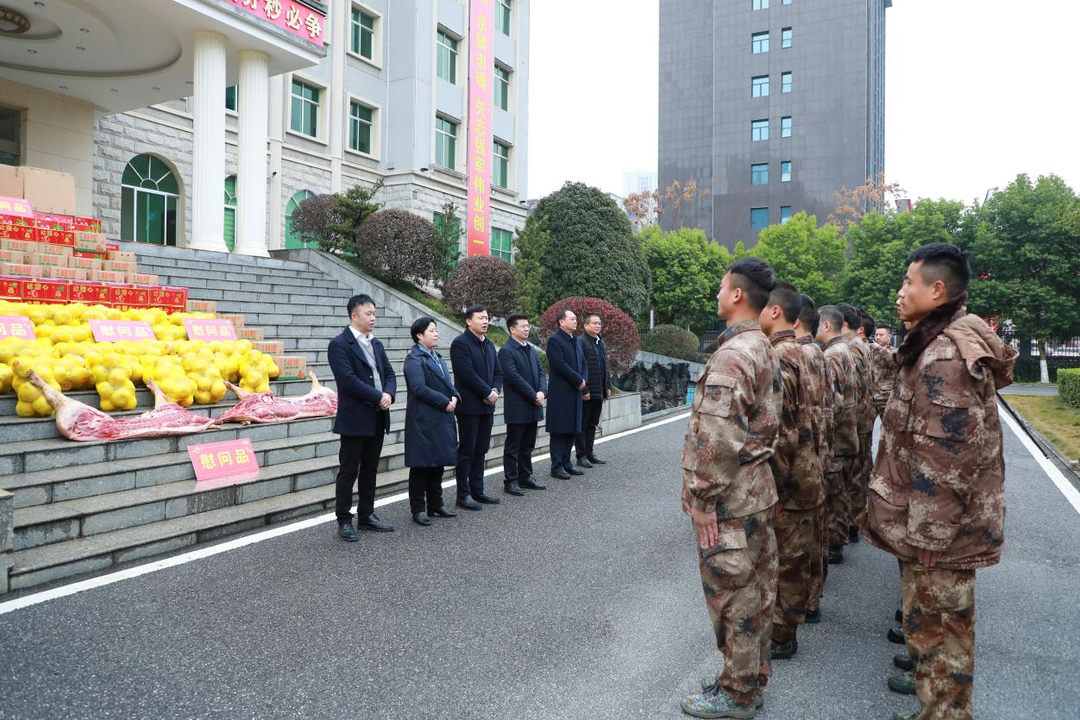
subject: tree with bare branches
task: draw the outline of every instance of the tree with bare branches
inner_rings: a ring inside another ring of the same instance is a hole
[[[623,200],[624,209],[635,218],[635,223],[641,228],[658,224],[664,218],[668,227],[677,228],[680,211],[693,205],[698,200],[704,200],[712,196],[711,189],[698,187],[697,180],[691,179],[683,183],[674,181],[662,191],[658,189],[641,193],[632,193]]]
[[[837,227],[841,235],[845,235],[852,224],[858,224],[865,215],[874,210],[881,212],[894,209],[886,196],[896,197],[906,192],[897,182],[885,183],[884,173],[879,173],[876,178],[867,178],[865,184],[850,189],[843,187],[834,193],[835,211],[828,216],[827,223]]]

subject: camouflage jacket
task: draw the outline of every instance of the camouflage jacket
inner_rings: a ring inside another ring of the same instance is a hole
[[[850,349],[841,335],[827,342],[824,348],[829,385],[832,391],[832,426],[833,430],[831,446],[833,458],[857,455],[859,451],[859,440],[857,432],[857,406],[855,363]],[[828,470],[835,471],[837,463],[833,462]]]
[[[872,364],[868,345],[856,333],[850,332],[843,335],[844,340],[851,351],[855,366],[856,381],[857,423],[857,430],[858,434],[872,433],[876,416],[876,411],[873,404],[873,392],[874,382],[872,372]]]
[[[896,357],[896,348],[883,346],[873,341],[869,346],[874,382],[874,386],[872,395],[875,405],[886,403],[891,393],[898,368]]]
[[[794,329],[773,333],[770,341],[779,358],[782,382],[782,411],[775,452],[770,460],[778,494],[778,500],[784,508],[801,510],[816,507],[825,500],[822,468],[819,456],[819,445],[823,437],[820,401],[811,395],[818,387],[815,371],[795,336]]]
[[[903,560],[915,560],[917,548],[944,553],[935,566],[947,569],[971,569],[997,564],[1003,548],[1004,506],[1002,436],[995,390],[1011,383],[1016,351],[1002,342],[983,320],[961,309],[941,321],[948,323],[907,366],[901,366],[884,414],[881,444],[869,485],[866,511],[859,519],[869,541]]]
[[[780,422],[782,394],[779,360],[756,320],[747,320],[731,326],[720,337],[718,349],[713,353],[698,380],[680,464],[684,475],[683,509],[715,510],[719,520],[743,517],[772,507],[778,499],[770,462]]]

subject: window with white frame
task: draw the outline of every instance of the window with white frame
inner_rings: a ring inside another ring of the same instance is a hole
[[[782,75],[782,88],[781,86],[782,93],[788,93],[792,92],[792,72],[783,72]]]
[[[291,109],[290,130],[313,137],[318,137],[318,115],[320,99],[320,89],[299,80],[293,78],[291,96]]]
[[[781,182],[791,182],[792,178],[792,161],[781,161]]]
[[[456,170],[456,158],[457,152],[456,148],[457,132],[458,128],[457,124],[441,117],[436,117],[436,154],[435,163],[440,166],[452,170]]]
[[[752,53],[755,54],[765,53],[769,52],[769,32],[752,33]]]
[[[751,164],[751,185],[767,185],[769,181],[769,167],[767,163],[760,164]]]
[[[366,154],[373,154],[374,123],[375,109],[352,99],[349,108],[349,149]]]
[[[498,0],[498,5],[496,11],[496,25],[502,34],[507,36],[511,36],[511,12],[512,0]]]
[[[752,10],[756,11],[759,10],[764,10],[769,8],[769,0],[752,0]]]
[[[495,69],[496,84],[495,87],[495,105],[504,111],[508,111],[509,105],[510,71],[496,64]]]
[[[769,123],[768,119],[762,119],[758,120],[753,120],[751,128],[752,129],[751,138],[753,142],[765,141],[769,139]]]
[[[490,243],[490,251],[492,256],[500,258],[509,262],[513,261],[512,231],[498,228],[492,228]]]
[[[769,96],[769,75],[757,76],[752,78],[752,97],[765,97]]]
[[[781,206],[780,211],[780,224],[786,224],[790,219],[792,214],[792,210],[791,206]]]
[[[781,37],[782,45],[782,49],[792,48],[793,30],[789,26],[788,28],[783,28]]]
[[[509,169],[510,147],[496,140],[493,144],[493,163],[492,184],[496,186],[504,189],[508,188]]]
[[[437,73],[438,77],[452,84],[456,84],[458,49],[458,41],[440,28],[437,32]]]
[[[792,116],[785,116],[781,118],[781,137],[791,137],[792,133]]]
[[[374,60],[375,44],[375,31],[377,18],[358,7],[353,7],[351,15],[351,48],[352,52],[368,60]]]

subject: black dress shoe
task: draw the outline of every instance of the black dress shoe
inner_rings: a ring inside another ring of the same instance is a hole
[[[520,485],[516,481],[511,483],[506,483],[504,486],[504,492],[507,494],[517,496],[524,496],[525,494],[523,490]]]
[[[565,472],[573,476],[581,476],[585,475],[585,473],[573,467],[568,467],[570,468],[566,468]]]
[[[457,513],[444,506],[429,512],[429,515],[437,517],[448,518],[456,517]]]
[[[524,488],[538,490],[546,489],[546,485],[536,482],[534,479],[530,478],[525,480],[519,481],[519,486]]]
[[[389,532],[394,530],[394,526],[383,522],[375,515],[373,514],[365,519],[358,519],[357,526],[360,529],[364,529],[379,532]]]
[[[476,495],[474,499],[478,502],[482,504],[486,504],[491,505],[500,504],[501,501],[497,498],[486,494],[487,493],[481,493]]]
[[[419,512],[421,513],[416,513],[412,516],[414,523],[419,525],[426,526],[431,525],[431,520],[425,512]]]
[[[897,644],[905,644],[905,637],[903,629],[898,627],[891,627],[887,633],[887,639],[891,642]]]
[[[590,455],[588,458],[590,462],[594,465],[600,465],[607,464],[607,461],[601,459],[594,455]]]
[[[560,470],[551,472],[551,477],[558,479],[564,480],[568,480],[572,476],[564,471]]]
[[[457,500],[456,505],[461,508],[474,511],[478,511],[482,509],[482,506],[470,496],[467,495]]]
[[[338,535],[342,540],[348,542],[357,542],[359,539],[350,521],[348,524],[339,524]]]
[[[584,468],[588,469],[593,467],[593,465],[588,458],[584,457],[577,457],[577,465]]]

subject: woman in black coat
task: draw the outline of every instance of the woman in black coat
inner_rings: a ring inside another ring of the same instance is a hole
[[[435,350],[440,338],[435,320],[427,316],[417,319],[410,328],[411,336],[416,344],[405,359],[404,374],[408,390],[405,426],[405,465],[410,468],[409,479],[409,496],[413,521],[421,525],[430,525],[429,514],[441,517],[455,517],[456,513],[443,505],[441,482],[445,466],[453,466],[457,459],[457,432],[454,412],[461,397],[453,385],[447,365]]]

